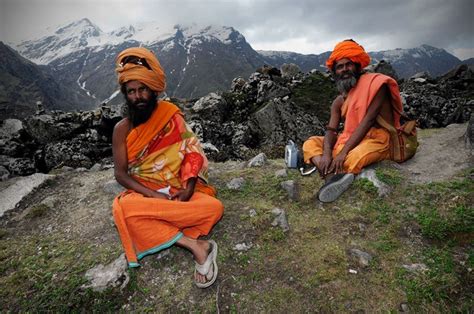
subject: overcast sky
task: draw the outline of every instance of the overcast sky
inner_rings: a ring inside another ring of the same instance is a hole
[[[177,24],[220,25],[231,26],[243,34],[254,49],[263,50],[278,50],[293,51],[306,54],[312,53],[317,54],[331,50],[338,41],[349,38],[355,39],[369,51],[375,51],[399,48],[411,48],[426,44],[445,49],[461,59],[474,58],[474,0],[355,0],[351,1],[287,0],[130,0],[0,0],[0,40],[13,43],[32,38],[44,32],[46,28],[65,24],[86,17],[103,30],[107,32],[122,26],[143,22],[155,21],[164,27]]]

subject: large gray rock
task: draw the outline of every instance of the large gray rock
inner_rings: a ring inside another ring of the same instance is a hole
[[[266,153],[260,153],[249,161],[247,165],[249,167],[261,167],[267,163],[267,158],[265,154]]]
[[[104,266],[105,265],[100,264],[86,272],[85,276],[89,283],[82,286],[83,289],[90,288],[95,291],[99,292],[103,291],[108,288],[112,288],[120,286],[120,290],[121,289],[125,288],[128,283],[130,278],[127,272],[127,262],[124,254],[122,254],[116,260],[109,264]]]
[[[224,120],[227,109],[227,103],[225,99],[221,96],[215,93],[210,93],[210,94],[199,99],[192,107],[192,111],[200,116],[201,119],[211,120],[213,121],[220,122]]]

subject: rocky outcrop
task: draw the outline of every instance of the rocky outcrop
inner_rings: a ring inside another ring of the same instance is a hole
[[[283,158],[285,144],[290,139],[300,146],[310,136],[323,134],[330,115],[330,106],[337,93],[330,75],[315,70],[310,73],[301,73],[296,66],[290,64],[281,69],[281,75],[271,75],[264,71],[252,73],[247,80],[241,77],[233,79],[229,92],[211,93],[199,99],[184,101],[172,99],[183,111],[189,124],[200,139],[210,160],[217,161],[249,159],[262,151],[270,158]],[[98,163],[110,162],[112,133],[115,123],[120,120],[122,114],[118,109],[104,106],[94,111],[64,113],[59,111],[48,112],[40,111],[23,121],[10,119],[3,121],[0,130],[0,175],[3,180],[9,176],[28,175],[37,172],[46,172],[63,166],[88,168]],[[469,120],[474,102],[473,67],[462,65],[443,76],[435,79],[422,72],[400,83],[400,88],[405,110],[410,117],[418,120],[421,128],[443,127],[453,123],[461,123]],[[381,72],[396,78],[396,73],[387,61],[366,70]]]
[[[402,96],[404,101],[404,111],[412,118],[417,119],[421,128],[435,128],[444,127],[450,124],[469,121],[474,105],[474,70],[473,66],[461,65],[444,75],[435,79],[430,77],[426,74],[422,73],[404,81],[401,85]]]
[[[30,116],[23,121],[12,119],[3,120],[0,129],[0,165],[4,170],[2,174],[2,179],[14,176],[23,176],[38,172],[48,172],[52,169],[67,166],[76,168],[81,167],[89,168],[95,163],[111,156],[111,136],[114,123],[121,119],[120,114],[106,107],[94,111],[78,112],[70,112],[66,113],[59,111]]]

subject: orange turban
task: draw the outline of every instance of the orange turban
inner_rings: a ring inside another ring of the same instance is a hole
[[[116,59],[116,71],[118,75],[118,82],[121,84],[133,80],[138,80],[154,91],[158,93],[162,92],[166,86],[166,77],[162,68],[158,60],[151,50],[141,47],[134,48],[130,48],[126,49],[119,54]],[[121,61],[128,56],[135,56],[144,59],[151,69],[148,69],[146,66],[132,63],[132,62],[121,65]]]
[[[326,62],[328,69],[332,70],[334,63],[344,58],[349,58],[352,62],[360,64],[362,69],[369,65],[370,61],[370,56],[365,52],[364,48],[353,40],[349,39],[350,40],[345,40],[337,44],[334,49],[330,56]]]

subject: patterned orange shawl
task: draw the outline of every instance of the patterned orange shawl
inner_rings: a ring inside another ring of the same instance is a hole
[[[208,167],[208,162],[205,156],[198,139],[186,123],[179,108],[170,102],[160,101],[157,107],[148,121],[131,130],[127,137],[128,170],[130,174],[144,184],[152,188],[159,188],[167,186],[178,189],[183,188],[183,183],[191,177],[195,176],[193,172],[199,172],[198,177],[207,183]],[[192,166],[187,167],[183,167],[183,160],[197,154],[197,158],[202,159],[202,167],[196,171]],[[197,189],[200,190],[198,183]]]

